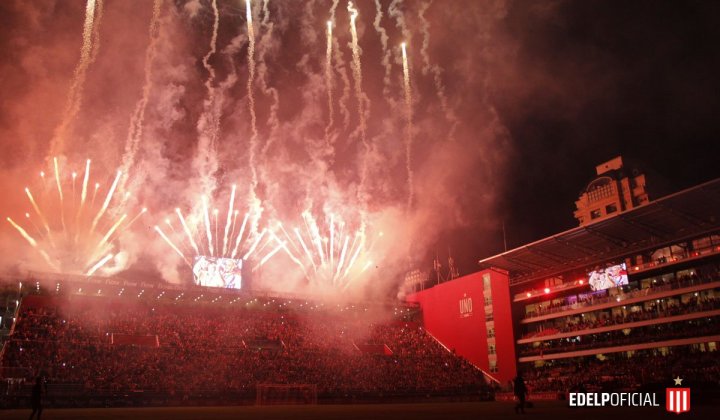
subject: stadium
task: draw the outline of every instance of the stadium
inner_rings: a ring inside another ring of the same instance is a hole
[[[327,300],[232,287],[178,286],[110,278],[34,273],[3,288],[2,349],[3,401],[7,408],[27,406],[28,388],[39,374],[45,377],[50,408],[104,407],[181,407],[259,405],[365,405],[367,410],[375,404],[453,403],[463,416],[486,411],[468,402],[513,400],[512,381],[523,371],[532,400],[549,404],[565,401],[568,393],[580,389],[599,392],[663,391],[678,372],[694,387],[693,402],[710,404],[718,398],[717,344],[720,340],[718,290],[720,180],[711,181],[650,202],[623,202],[622,186],[631,184],[623,174],[620,157],[598,167],[598,179],[612,179],[612,188],[598,200],[587,197],[599,187],[595,179],[579,200],[603,208],[632,208],[602,215],[575,228],[480,261],[481,271],[436,284],[427,277],[407,284],[415,289],[404,301],[331,303]],[[600,269],[615,274],[610,285],[593,278]],[[645,196],[643,175],[632,181],[638,196]]]
[[[656,7],[640,28],[627,23],[647,12],[647,6],[542,2],[532,5],[513,2],[356,1],[96,0],[9,2],[0,9],[7,22],[0,37],[11,52],[0,60],[0,71],[7,88],[0,106],[0,206],[5,220],[0,228],[0,415],[7,418],[127,418],[500,418],[524,414],[542,418],[685,415],[716,419],[720,400],[720,180],[711,144],[718,134],[713,62],[708,41],[718,29],[709,19],[716,5]],[[608,38],[618,24],[629,32]]]

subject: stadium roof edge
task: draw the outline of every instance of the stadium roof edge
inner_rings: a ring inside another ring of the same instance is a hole
[[[514,285],[549,277],[621,257],[626,255],[720,230],[720,177],[663,197],[638,207],[620,212],[612,217],[602,219],[586,225],[573,228],[478,261],[481,268],[500,268],[510,272],[510,284]]]

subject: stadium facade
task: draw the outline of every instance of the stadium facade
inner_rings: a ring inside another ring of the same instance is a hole
[[[623,174],[621,159],[598,166],[598,175],[579,196],[576,213],[580,226],[479,261],[481,271],[410,295],[407,300],[420,303],[427,330],[442,342],[485,370],[503,384],[518,370],[538,379],[538,390],[566,390],[574,381],[567,372],[577,371],[579,366],[595,369],[609,381],[630,388],[653,382],[663,373],[675,370],[678,375],[692,375],[691,361],[716,354],[720,337],[720,178],[652,201],[648,200],[643,175],[635,173],[629,178]],[[480,311],[481,320],[463,318],[461,299],[466,296],[479,297],[475,301],[489,303],[483,293],[486,277],[493,278],[491,312]],[[611,367],[641,364],[651,359],[653,367],[616,371]],[[557,381],[549,381],[543,376],[557,376]],[[494,323],[494,330],[487,327],[488,320]],[[498,356],[491,358],[488,347]],[[620,375],[628,376],[618,382]]]

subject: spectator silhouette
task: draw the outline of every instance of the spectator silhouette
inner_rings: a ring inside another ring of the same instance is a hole
[[[32,389],[31,400],[31,407],[33,410],[29,419],[32,420],[37,412],[37,419],[39,420],[41,418],[42,410],[42,397],[44,385],[44,381],[41,377],[37,377],[35,384]]]
[[[515,407],[516,414],[518,413],[525,414],[525,405],[527,393],[527,388],[523,378],[519,372],[517,376],[514,380],[514,394],[517,398],[518,402]]]

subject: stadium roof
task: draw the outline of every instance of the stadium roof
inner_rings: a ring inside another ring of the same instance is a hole
[[[720,230],[720,177],[713,180],[664,197],[639,207],[621,212],[612,217],[572,229],[479,261],[481,268],[495,267],[510,271],[510,284],[514,285],[557,275],[565,272],[589,267],[602,262],[617,259],[655,247],[661,247],[667,244]]]

